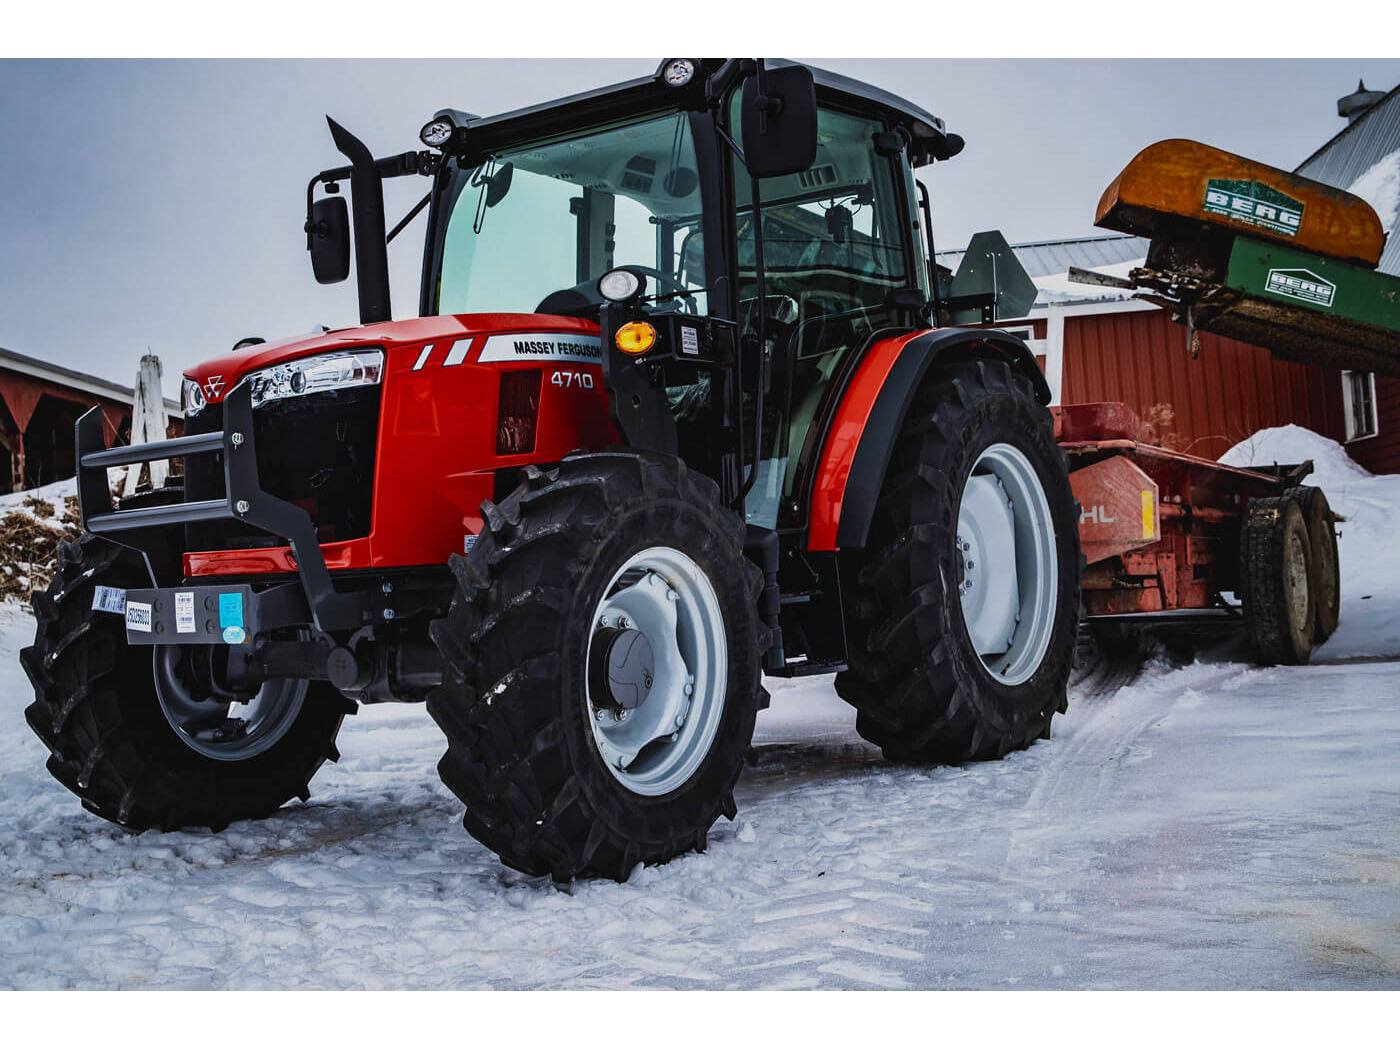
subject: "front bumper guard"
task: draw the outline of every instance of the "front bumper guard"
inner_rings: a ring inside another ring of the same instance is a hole
[[[224,431],[185,436],[137,445],[105,447],[101,409],[95,407],[79,418],[75,429],[78,497],[83,528],[140,552],[159,587],[152,556],[168,555],[164,527],[218,519],[240,520],[290,542],[306,604],[304,614],[321,632],[356,629],[369,619],[367,607],[361,596],[336,592],[309,515],[305,510],[262,490],[258,475],[250,385],[245,380],[233,388],[224,399]],[[135,465],[157,460],[223,452],[225,498],[119,510],[112,503],[107,468]],[[295,623],[299,602],[288,604],[289,588],[274,588],[279,615],[268,619]]]

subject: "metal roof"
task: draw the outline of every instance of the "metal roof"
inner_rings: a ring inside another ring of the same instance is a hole
[[[1033,279],[1065,275],[1071,266],[1093,269],[1145,259],[1149,242],[1146,238],[1120,234],[1109,234],[1077,238],[1013,244],[1011,248],[1022,265]],[[1122,294],[1106,294],[1104,289],[1084,284],[1083,291],[1061,291],[1042,288],[1037,296],[1035,306],[1042,306],[1052,303],[1106,301],[1117,301],[1127,297]],[[937,262],[956,271],[964,254],[964,249],[936,252]]]
[[[134,389],[105,379],[0,347],[0,369],[8,369],[91,394],[129,403],[133,401]],[[165,401],[168,409],[179,415],[179,401],[167,397]]]
[[[1400,149],[1400,86],[1397,86],[1352,123],[1346,126],[1295,169],[1298,174],[1344,190],[1349,189],[1360,176],[1379,161]],[[1400,276],[1400,237],[1391,232],[1377,269]]]

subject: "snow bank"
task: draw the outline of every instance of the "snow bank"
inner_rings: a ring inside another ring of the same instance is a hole
[[[1234,466],[1270,466],[1278,464],[1298,464],[1310,459],[1314,464],[1314,473],[1309,483],[1325,487],[1372,476],[1351,458],[1341,444],[1303,427],[1291,424],[1260,431],[1236,445],[1221,456],[1219,461]]]
[[[1400,520],[1400,475],[1372,475],[1349,458],[1341,444],[1297,425],[1262,430],[1226,452],[1219,461],[1238,466],[1296,463],[1311,459],[1316,469],[1306,482],[1323,488],[1334,511],[1347,519],[1338,526],[1342,592],[1341,623],[1335,636],[1315,652],[1315,661],[1367,658],[1400,657],[1400,546],[1393,541],[1396,520]]]
[[[0,496],[0,600],[27,602],[32,591],[45,588],[56,569],[57,547],[62,540],[76,537],[78,530],[75,481],[67,480],[39,488]]]
[[[1368,202],[1378,214],[1384,230],[1388,235],[1396,228],[1397,220],[1400,216],[1400,150],[1396,150],[1380,160],[1355,180],[1348,190]]]

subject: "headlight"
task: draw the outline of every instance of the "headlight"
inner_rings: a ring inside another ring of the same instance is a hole
[[[296,360],[250,373],[246,379],[251,385],[251,402],[255,408],[265,403],[287,398],[322,392],[377,384],[381,381],[383,369],[383,352],[380,348],[337,352]]]
[[[186,378],[182,380],[181,395],[182,413],[187,417],[193,417],[203,410],[206,404],[206,398],[201,385],[197,381]]]

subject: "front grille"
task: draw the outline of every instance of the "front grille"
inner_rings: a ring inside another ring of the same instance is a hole
[[[272,402],[254,410],[258,473],[263,491],[305,509],[311,516],[320,543],[327,543],[365,537],[370,531],[380,392],[378,386],[326,392]],[[286,540],[233,520],[192,523],[186,527],[187,549],[196,551],[249,549],[285,545]],[[186,457],[185,464],[186,500],[222,499],[225,495],[222,453]],[[186,434],[223,430],[223,404],[212,404],[186,423]]]

